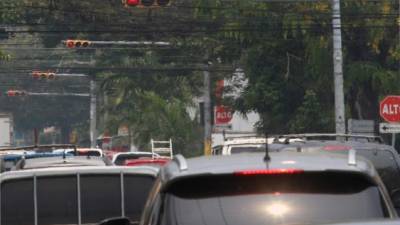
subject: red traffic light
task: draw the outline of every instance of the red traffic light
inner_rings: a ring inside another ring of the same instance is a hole
[[[123,0],[123,4],[127,7],[129,6],[134,7],[138,6],[143,7],[164,7],[170,4],[170,0]]]
[[[91,42],[87,40],[68,40],[64,42],[66,43],[65,44],[67,48],[78,48],[83,47],[85,48],[90,46],[91,44]]]
[[[35,79],[40,79],[40,72],[38,71],[33,71],[32,74],[32,78]]]
[[[14,90],[11,90],[7,91],[6,95],[10,97],[12,97],[16,96],[16,92]]]
[[[66,46],[69,48],[74,48],[75,46],[75,44],[73,40],[67,40],[66,42]]]
[[[56,78],[56,73],[52,72],[45,72],[37,71],[33,71],[32,74],[32,78],[37,79],[45,79],[52,80]]]
[[[126,0],[125,3],[127,6],[138,6],[140,4],[140,0]]]

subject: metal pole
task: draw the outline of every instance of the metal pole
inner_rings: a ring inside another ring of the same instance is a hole
[[[82,93],[38,93],[28,92],[27,95],[32,96],[52,96],[69,97],[90,97],[91,95],[92,94]]]
[[[97,106],[96,86],[96,82],[93,77],[90,82],[90,135],[91,147],[94,148],[96,147],[96,143],[97,131],[96,133]]]
[[[336,133],[346,133],[345,114],[344,94],[343,87],[343,61],[342,44],[341,23],[340,0],[332,0],[332,9],[333,13],[332,17],[333,31],[333,53],[334,75],[335,101],[335,113]]]
[[[203,71],[204,79],[204,108],[204,154],[207,155],[211,155],[211,140],[212,126],[211,115],[212,111],[210,95],[210,73],[208,70],[208,66],[207,69]]]

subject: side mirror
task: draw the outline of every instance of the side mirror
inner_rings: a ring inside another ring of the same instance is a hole
[[[135,225],[139,224],[137,222],[131,223],[131,221],[126,217],[117,217],[113,218],[109,218],[104,220],[97,224],[100,225]]]

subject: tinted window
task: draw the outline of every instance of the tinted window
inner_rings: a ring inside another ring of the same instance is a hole
[[[383,205],[378,188],[359,176],[334,173],[309,173],[307,174],[279,175],[261,176],[220,176],[186,179],[177,182],[170,187],[166,195],[161,217],[161,224],[186,224],[197,225],[211,224],[215,225],[222,224],[236,225],[297,224],[316,224],[346,220],[359,219],[381,218],[386,217],[386,209]]]
[[[143,209],[151,188],[152,188],[154,181],[154,177],[145,176],[141,176],[125,175],[124,179],[125,201],[125,213],[131,220],[135,221],[139,220]]]
[[[100,157],[101,155],[101,153],[97,151],[78,151],[77,154],[77,156],[93,156]]]
[[[119,155],[115,160],[114,164],[117,165],[124,165],[124,162],[127,160],[143,158],[152,158],[152,155],[150,154],[121,154],[123,155]]]
[[[82,219],[82,223],[94,223],[110,217],[117,217],[122,215],[121,210],[121,199],[120,174],[116,175],[81,175],[81,197]]]
[[[37,179],[37,186],[38,208],[38,221],[39,225],[62,224],[77,224],[78,220],[78,216],[77,212],[78,208],[77,199],[77,181],[76,176],[70,176],[66,177],[45,177]]]
[[[265,145],[261,146],[235,146],[231,147],[231,154],[247,153],[258,152],[265,152]]]
[[[1,225],[30,225],[34,224],[34,211],[33,188],[33,179],[25,179],[23,180],[11,181],[2,183],[1,188]]]

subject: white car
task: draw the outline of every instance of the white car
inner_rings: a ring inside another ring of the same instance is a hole
[[[90,166],[88,167],[69,167],[49,168],[15,171],[0,174],[1,196],[1,225],[33,224],[57,224],[61,225],[80,224],[94,224],[109,217],[117,217],[122,216],[127,217],[132,221],[139,221],[145,202],[158,173],[158,168],[152,167],[120,167]]]
[[[262,137],[255,137],[245,136],[243,137],[235,137],[227,138],[222,145],[213,147],[212,154],[215,155],[229,155],[234,154],[245,153],[264,152],[265,150],[265,144],[268,143],[268,145],[273,145],[276,140],[276,138],[272,138],[272,137],[267,139]],[[288,141],[293,142],[303,141],[302,139],[298,138],[294,139],[291,139]],[[283,141],[284,139],[279,138],[279,141]]]

